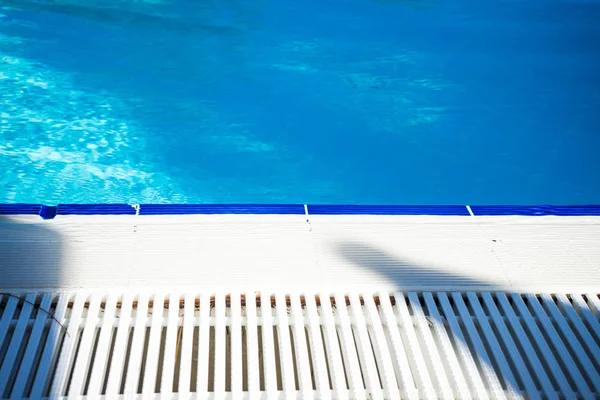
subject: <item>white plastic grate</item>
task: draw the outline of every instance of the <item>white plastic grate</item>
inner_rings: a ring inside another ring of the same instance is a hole
[[[231,398],[407,399],[528,398],[533,399],[600,398],[600,300],[597,294],[545,294],[416,292],[375,294],[338,293],[322,295],[292,294],[100,293],[58,293],[2,294],[0,301],[0,399],[42,398],[174,398],[178,399]]]

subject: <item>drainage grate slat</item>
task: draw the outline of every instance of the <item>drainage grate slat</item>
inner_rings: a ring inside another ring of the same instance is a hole
[[[350,388],[352,397],[361,398],[365,398],[365,388],[360,367],[357,350],[354,339],[345,297],[340,294],[335,294],[335,300],[336,310],[338,318],[340,329],[339,333],[342,344],[342,350]]]
[[[328,361],[330,366],[330,371],[332,376],[333,396],[339,399],[348,399],[348,390],[346,385],[346,381],[339,342],[331,301],[323,301],[320,305],[328,357]]]
[[[276,297],[277,334],[279,349],[279,364],[281,367],[281,375],[283,386],[284,395],[289,398],[295,390],[294,370],[289,329],[289,321],[287,307],[286,296],[279,292]]]
[[[539,350],[549,369],[557,383],[561,392],[565,393],[568,397],[575,396],[560,365],[559,361],[555,358],[551,349],[544,337],[537,324],[537,322],[530,313],[521,296],[522,295],[514,294],[510,296],[520,315],[524,320],[526,326],[539,349]]]
[[[39,351],[40,342],[42,338],[44,329],[48,320],[48,315],[53,299],[53,294],[48,293],[43,295],[27,345],[22,361],[20,366],[15,366],[18,370],[18,374],[10,395],[14,399],[26,397],[25,390],[27,383],[35,369],[35,358]],[[5,360],[2,368],[8,368],[12,366]]]
[[[309,398],[312,394],[312,383],[310,365],[307,343],[305,339],[305,323],[301,301],[299,296],[295,295],[296,296],[290,296],[292,323],[293,339],[295,351],[295,360],[297,364],[300,395],[304,398]]]
[[[579,342],[574,333],[571,329],[568,323],[559,310],[551,296],[543,293],[542,298],[543,302],[550,314],[552,318],[557,324],[568,344],[573,351],[581,367],[574,366],[572,373],[579,377],[581,370],[588,378],[588,382],[590,382],[596,392],[600,393],[600,376],[597,371],[591,360],[587,355],[583,347]],[[579,382],[578,389],[583,392],[580,386],[584,384],[582,375],[576,382]],[[546,317],[546,325],[551,323],[550,319]],[[586,384],[585,389],[590,391]],[[558,337],[556,340],[559,341]]]
[[[246,296],[246,338],[248,382],[248,388],[247,390],[251,398],[255,398],[259,396],[260,392],[259,351],[258,335],[257,326],[256,299],[254,295]]]
[[[390,300],[387,296],[382,296],[380,304],[382,310],[383,322],[388,331],[390,346],[390,354],[394,361],[394,370],[397,377],[398,384],[403,397],[410,399],[419,399],[419,392],[415,386],[415,382],[406,352],[398,328],[397,320],[393,312]]]
[[[151,312],[151,323],[148,341],[147,350],[144,355],[145,359],[145,363],[143,371],[141,371],[143,374],[141,393],[147,395],[155,392],[158,369],[159,363],[160,345],[163,327],[164,313],[164,305],[165,295],[161,293],[157,293],[154,297]]]
[[[99,337],[91,373],[94,374],[94,379],[90,379],[87,391],[87,396],[96,396],[100,394],[109,365],[108,364],[109,347],[113,332],[112,327],[114,323],[116,308],[117,296],[113,294],[109,294],[106,301],[102,314],[102,324]]]
[[[121,305],[117,334],[112,352],[113,356],[113,360],[110,366],[105,392],[106,397],[110,398],[119,394],[121,382],[124,380],[123,376],[126,367],[125,362],[128,342],[131,331],[131,314],[133,299],[132,294],[124,294]],[[129,365],[133,365],[133,361],[130,355],[129,361]]]
[[[531,399],[600,398],[600,344],[595,329],[600,322],[597,295],[564,293],[533,294],[476,292],[421,292],[362,294],[356,292],[313,295],[305,293],[167,293],[78,292],[74,293],[25,293],[3,294],[0,303],[0,399],[41,398],[75,398],[83,400],[105,398],[227,398],[413,399],[526,398]]]
[[[475,326],[470,316],[465,303],[461,294],[456,292],[452,294],[452,299],[457,308],[471,342],[475,350],[474,352],[475,358],[479,358],[479,364],[483,370],[483,374],[490,388],[493,398],[498,399],[506,398],[499,381],[498,376],[493,369],[491,359]]]
[[[482,376],[479,372],[474,359],[474,356],[469,349],[468,344],[460,326],[459,321],[454,311],[446,293],[442,292],[437,295],[451,330],[462,364],[466,370],[466,374],[474,391],[473,398],[488,399],[489,397],[483,382]]]
[[[418,389],[426,398],[435,398],[437,395],[430,375],[428,371],[423,351],[419,343],[417,333],[414,327],[412,319],[410,315],[404,295],[401,293],[395,293],[395,301],[401,321],[401,327],[407,338],[408,345],[410,349],[411,364],[415,372],[415,376],[417,380]]]
[[[194,354],[193,348],[194,322],[195,318],[194,314],[195,308],[195,297],[190,294],[185,294],[185,300],[183,318],[183,331],[181,337],[181,343],[178,343],[178,347],[177,351],[180,355],[181,359],[179,369],[179,374],[178,393],[182,396],[187,396],[191,390],[191,380],[192,366]]]
[[[377,373],[377,368],[375,362],[370,340],[368,334],[360,299],[357,294],[350,294],[350,307],[354,321],[353,325],[359,358],[362,370],[370,397],[375,398],[382,398],[382,388]]]
[[[444,370],[442,359],[439,354],[429,327],[429,322],[425,316],[418,297],[417,293],[413,292],[408,293],[408,299],[416,319],[419,332],[424,344],[421,348],[425,349],[427,352],[431,361],[431,365],[437,385],[438,392],[440,397],[446,399],[450,399],[454,398],[446,372]]]
[[[123,378],[125,381],[124,389],[123,391],[126,397],[130,397],[138,392],[139,380],[143,373],[142,368],[144,357],[144,341],[146,340],[147,330],[146,324],[148,320],[149,306],[149,295],[142,293],[139,297],[137,303],[137,309],[133,334],[131,342],[130,357],[130,363],[126,368]]]
[[[307,330],[309,335],[309,340],[311,351],[311,357],[314,371],[317,394],[318,398],[323,399],[327,399],[331,398],[331,394],[327,369],[325,351],[322,338],[320,321],[315,298],[308,295],[305,299],[308,318]]]
[[[5,397],[7,396],[8,385],[9,385],[17,357],[22,344],[33,307],[36,298],[36,294],[29,294],[24,300],[17,324],[15,328],[6,353],[2,362],[0,370],[0,396]]]
[[[448,378],[452,383],[454,396],[458,398],[470,398],[469,389],[452,344],[444,325],[444,319],[440,313],[432,293],[424,293],[423,297],[428,309],[429,321],[431,323],[440,344],[442,351],[441,357],[448,365]]]

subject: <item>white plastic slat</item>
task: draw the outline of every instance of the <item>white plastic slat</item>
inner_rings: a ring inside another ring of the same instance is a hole
[[[538,321],[540,321],[554,348],[557,352],[560,358],[560,362],[564,370],[568,371],[580,394],[585,398],[589,398],[590,399],[594,397],[579,369],[570,355],[565,345],[535,295],[529,294],[528,293],[527,298],[530,305],[533,309]]]
[[[418,387],[421,397],[430,398],[437,398],[432,381],[428,371],[421,347],[419,344],[416,332],[414,328],[412,319],[408,310],[404,295],[398,292],[394,294],[396,306],[402,324],[401,327],[406,336],[410,350],[409,355],[415,370],[415,377],[418,383]]]
[[[545,370],[540,360],[533,344],[529,339],[519,319],[504,293],[498,293],[496,296],[501,308],[507,317],[512,330],[515,334],[524,352],[532,367],[531,369],[536,375],[541,384],[542,389],[545,395],[549,398],[555,398],[555,391],[550,379]]]
[[[472,355],[469,350],[467,342],[447,296],[443,291],[438,294],[438,299],[455,340],[459,355],[465,368],[471,384],[474,390],[474,397],[480,399],[485,399],[489,398],[487,392]]]
[[[96,326],[98,320],[97,316],[100,309],[101,296],[98,294],[93,294],[91,298],[80,343],[77,353],[72,377],[68,395],[70,399],[74,399],[82,395],[85,379],[89,372],[91,352],[93,348],[93,343],[97,330]]]
[[[429,313],[431,317],[430,321],[440,344],[443,353],[441,356],[445,359],[449,366],[449,378],[453,386],[457,398],[464,399],[470,397],[469,389],[452,344],[444,326],[443,318],[439,312],[433,296],[431,292],[424,292],[423,297]]]
[[[331,390],[328,375],[326,361],[326,357],[322,339],[320,321],[315,298],[314,296],[306,296],[305,299],[308,318],[308,324],[307,328],[309,335],[309,339],[312,355],[313,367],[315,371],[315,380],[318,396],[321,399],[331,399]]]
[[[125,387],[124,392],[126,397],[132,396],[137,392],[141,375],[141,371],[144,345],[146,338],[148,315],[148,311],[150,296],[145,293],[140,293],[137,304],[137,308],[135,316],[135,322],[131,344],[129,365],[127,369],[127,374],[125,380]]]
[[[568,397],[572,397],[576,395],[572,390],[563,372],[564,370],[563,366],[554,358],[552,351],[546,342],[542,333],[539,329],[536,322],[527,308],[520,295],[514,294],[510,297],[512,297],[513,302],[519,312],[538,347],[542,356],[548,365],[550,370],[558,384],[561,391]]]
[[[595,369],[600,371],[600,348],[594,340],[592,336],[579,316],[572,306],[565,294],[557,294],[556,297],[560,305],[573,325],[579,335],[592,358],[591,361],[595,363]]]
[[[504,352],[498,341],[495,333],[492,328],[477,296],[474,292],[467,293],[467,297],[477,319],[479,326],[483,332],[484,337],[490,348],[490,358],[494,357],[498,365],[506,384],[509,397],[513,398],[518,397],[517,389],[518,383],[505,356]]]
[[[453,399],[454,397],[448,378],[444,370],[444,366],[431,333],[428,322],[424,315],[417,293],[413,292],[409,292],[407,295],[414,313],[414,318],[416,318],[420,335],[425,344],[426,351],[429,353],[432,367],[438,386],[439,397],[446,399]]]
[[[200,296],[199,311],[199,325],[198,352],[196,356],[198,361],[197,376],[197,394],[199,398],[204,398],[208,392],[209,357],[207,356],[209,353],[210,326],[211,317],[210,294],[204,293]]]
[[[109,293],[106,300],[102,319],[102,323],[98,340],[97,348],[92,369],[92,373],[87,392],[88,397],[93,398],[101,394],[102,385],[108,368],[109,345],[113,335],[113,328],[117,299],[117,295]]]
[[[600,301],[597,296],[593,294],[589,294],[586,296],[590,304],[589,308],[582,296],[577,294],[572,294],[571,298],[575,304],[582,316],[590,327],[592,332],[595,336],[596,340],[600,342],[600,323],[599,319],[600,313]],[[596,316],[594,314],[590,308],[594,309]]]
[[[350,305],[354,322],[353,326],[356,336],[358,352],[361,362],[362,369],[366,384],[371,397],[376,398],[383,398],[382,389],[380,383],[368,333],[360,299],[357,294],[353,293],[349,295]]]
[[[226,299],[224,294],[218,293],[214,297],[214,324],[215,328],[214,331],[214,378],[213,383],[215,398],[221,399],[225,393],[226,377],[226,336]]]
[[[160,387],[160,393],[164,395],[170,395],[173,391],[174,371],[176,354],[178,342],[179,312],[180,297],[179,294],[170,294],[167,315],[167,325],[161,378]]]
[[[106,397],[109,398],[116,396],[120,388],[118,385],[121,383],[126,359],[125,355],[127,343],[129,338],[131,321],[131,314],[133,297],[130,293],[125,293],[121,301],[121,307],[119,321],[112,354],[112,360],[106,386]],[[133,361],[130,356],[129,363],[131,365]]]
[[[248,392],[251,400],[257,399],[260,395],[259,370],[259,362],[258,353],[259,349],[258,342],[257,325],[256,302],[256,298],[254,292],[248,291],[246,295],[246,344],[248,384]]]
[[[380,304],[383,322],[387,327],[389,335],[389,340],[391,344],[390,353],[392,357],[395,372],[402,396],[406,398],[415,400],[419,398],[418,391],[414,384],[414,380],[409,363],[399,331],[396,317],[393,312],[389,297],[388,295],[380,294]]]
[[[48,313],[52,303],[53,295],[49,293],[43,295],[29,339],[22,360],[11,394],[11,399],[17,399],[25,397],[24,390],[28,379],[34,368],[34,359],[36,355],[42,349],[39,349],[42,335],[45,325],[49,318]]]
[[[43,393],[51,382],[48,382],[51,370],[50,369],[59,356],[58,349],[64,331],[65,340],[70,337],[66,335],[69,327],[60,326],[64,321],[70,295],[64,294],[60,296],[53,316],[56,320],[50,318],[50,327],[41,357],[38,363],[39,364],[29,397],[33,399],[42,397]],[[84,299],[82,294],[79,297],[78,307],[82,307]],[[63,348],[67,349],[68,346]]]
[[[350,390],[353,398],[365,398],[365,388],[363,382],[356,348],[354,340],[350,321],[347,309],[345,297],[339,293],[334,295],[336,306],[336,314],[340,329],[339,333],[343,356],[345,363],[346,373]]]
[[[306,342],[305,325],[300,298],[299,296],[295,295],[290,296],[290,304],[292,320],[292,326],[296,361],[297,365],[299,382],[300,396],[307,399],[314,398],[311,376],[308,350]]]
[[[295,390],[295,384],[293,364],[293,360],[291,350],[291,346],[289,334],[289,327],[287,311],[286,298],[284,294],[278,293],[276,296],[277,331],[279,342],[280,365],[282,370],[282,379],[284,395],[289,398]]]
[[[543,294],[542,297],[544,304],[566,339],[571,349],[572,349],[582,366],[581,371],[588,376],[589,380],[593,386],[595,391],[600,394],[600,377],[588,355],[570,327],[568,323],[559,310],[551,296],[547,294]],[[576,371],[579,372],[579,368],[575,364]],[[597,357],[600,353],[595,353]],[[594,355],[592,352],[592,358]]]
[[[490,387],[493,397],[497,399],[505,398],[505,394],[503,390],[496,374],[492,366],[491,359],[475,326],[460,293],[454,292],[452,295],[453,300],[458,310],[468,334],[475,349],[475,356],[480,360],[480,364],[483,370],[484,375]]]
[[[74,351],[79,340],[79,328],[83,310],[86,295],[82,293],[78,293],[72,307],[67,330],[59,360],[57,365],[55,378],[51,388],[50,397],[53,398],[60,396],[64,394],[66,379],[67,381],[70,366],[73,360]],[[32,392],[31,398],[34,397]]]
[[[242,361],[243,363],[242,354],[241,319],[241,298],[239,293],[231,293],[230,297],[231,321],[230,331],[231,345],[231,393],[234,398],[240,398],[242,395]]]
[[[3,343],[7,333],[9,325],[12,320],[17,306],[19,301],[19,297],[6,295],[8,298],[7,303],[4,309],[4,311],[0,320],[0,345]],[[1,301],[4,296],[0,296]]]
[[[501,337],[507,349],[509,357],[513,360],[513,364],[517,371],[525,388],[528,397],[532,400],[537,400],[541,398],[540,394],[536,387],[521,355],[508,329],[504,320],[500,314],[496,306],[492,297],[489,293],[483,293],[482,298],[486,305],[493,322]],[[546,394],[550,398],[556,398],[556,392],[552,391]],[[473,307],[477,316],[481,312],[480,307]]]
[[[164,307],[165,295],[161,293],[157,293],[153,299],[152,315],[151,322],[150,333],[148,343],[148,348],[146,356],[146,362],[142,386],[142,394],[147,395],[155,392],[156,381],[158,368],[158,363],[160,348],[160,344],[163,326],[164,314]]]
[[[366,319],[370,327],[371,339],[375,353],[377,363],[379,367],[379,372],[385,393],[385,398],[395,399],[399,399],[400,395],[394,374],[394,370],[390,356],[390,352],[387,345],[387,342],[380,318],[373,297],[369,296],[364,296],[364,301],[366,312]]]
[[[30,319],[31,313],[33,309],[33,305],[36,299],[36,294],[31,294],[26,296],[22,306],[21,312],[10,342],[9,346],[2,362],[2,366],[0,369],[0,396],[5,392],[9,379],[10,375],[15,365],[14,364],[23,339],[25,335],[25,331]]]
[[[275,398],[277,391],[277,382],[275,354],[273,332],[273,321],[270,296],[264,293],[261,296],[262,343],[263,357],[264,378],[265,390],[268,398]]]
[[[181,362],[180,360],[178,391],[180,396],[184,397],[190,394],[191,386],[191,376],[192,362],[194,357],[193,352],[194,319],[195,301],[195,297],[191,294],[186,294],[184,300],[183,325],[181,337],[181,342],[179,350]]]
[[[341,400],[348,398],[348,391],[345,379],[341,353],[333,314],[331,304],[331,300],[329,294],[320,293],[321,305],[321,317],[323,321],[323,327],[325,339],[326,350],[328,357],[333,388],[333,396]]]

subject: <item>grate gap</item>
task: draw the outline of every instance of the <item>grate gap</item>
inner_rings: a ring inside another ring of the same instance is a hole
[[[106,389],[108,382],[112,365],[112,362],[114,354],[114,349],[116,340],[117,332],[118,328],[112,328],[112,333],[110,341],[109,350],[106,363],[106,369],[105,374],[101,388],[101,393],[103,396],[106,392]]]
[[[261,391],[265,391],[265,378],[264,359],[263,354],[264,356],[263,347],[262,326],[258,324],[257,328],[258,348],[259,374],[259,387]]]
[[[330,364],[329,357],[332,353],[331,349],[328,348],[325,338],[325,334],[323,325],[320,325],[321,339],[323,345],[325,361],[326,368],[328,379],[329,385],[329,389],[333,391],[333,385],[331,368]]]
[[[181,324],[182,320],[180,318],[180,324],[178,325],[176,339],[177,340],[176,345],[174,365],[173,378],[172,390],[175,394],[179,392],[179,385],[180,371],[182,360],[183,355],[182,354],[182,347],[181,349],[182,343],[183,327]]]
[[[362,382],[362,388],[367,388],[364,369],[365,369],[364,362],[362,359],[358,341],[357,340],[357,333],[355,332],[356,328],[355,328],[354,324],[351,324],[351,330],[353,338],[354,348],[355,353],[356,351],[361,377],[361,382],[357,383],[359,387]]]
[[[193,330],[192,349],[193,353],[191,359],[191,373],[190,390],[192,393],[197,392],[197,384],[198,384],[197,380],[199,357],[199,326],[195,325]]]
[[[340,331],[341,328],[336,324],[335,326],[336,332],[337,346],[339,347],[340,355],[344,376],[347,391],[348,390],[350,390],[349,380],[345,356],[344,355],[344,351],[341,338],[340,337],[341,334]]]
[[[209,329],[209,349],[208,376],[208,380],[207,384],[208,392],[214,392],[214,387],[215,365],[215,327],[211,326]]]
[[[63,396],[68,396],[76,364],[77,358],[79,354],[80,347],[83,334],[83,329],[79,328],[77,332],[77,337],[76,339],[77,343],[75,349],[68,367],[68,378],[65,387],[63,391]]]
[[[299,339],[295,337],[291,326],[288,327],[290,338],[291,349],[292,359],[292,363],[294,375],[295,389],[296,390],[300,390],[299,384],[298,367],[298,361],[296,353],[297,349],[296,348],[296,340],[298,340]]]
[[[134,332],[134,328],[129,328],[125,357],[122,374],[119,389],[119,394],[124,394],[125,388],[131,356],[132,347]]]
[[[316,391],[315,370],[313,358],[313,349],[312,349],[308,330],[306,326],[304,329],[304,338],[306,342],[307,350],[308,354],[309,368],[311,377],[311,381],[312,389]]]
[[[247,392],[248,388],[248,354],[247,333],[247,329],[244,324],[241,328],[241,337],[242,343],[241,341],[242,359],[242,390]]]
[[[24,354],[26,350],[28,342],[32,332],[32,326],[27,326],[26,328],[18,349],[17,354],[14,360],[10,375],[9,375],[5,391],[3,395],[5,397],[10,397],[12,389],[14,385],[22,363]]]
[[[138,394],[142,393],[142,387],[143,389],[145,371],[147,362],[148,354],[149,343],[150,333],[150,327],[146,327],[145,330],[144,347],[143,345],[142,357],[139,374],[137,392]]]
[[[0,366],[2,365],[7,352],[14,333],[15,328],[15,324],[10,324],[6,332],[5,338],[0,347]]]
[[[89,365],[83,387],[83,396],[87,395],[88,390],[93,371],[92,372],[92,367],[97,354],[96,355],[99,340],[100,338],[100,334],[101,328],[96,328],[95,330],[92,348],[90,354],[88,364]]]
[[[231,389],[231,378],[232,380],[231,371],[232,363],[231,346],[231,327],[226,325],[225,330],[225,391],[230,393]],[[228,318],[230,315],[230,313],[227,313]],[[227,309],[226,312],[231,310]]]
[[[282,377],[282,367],[281,362],[279,342],[279,338],[277,326],[272,326],[273,334],[273,338],[275,353],[275,362],[276,372],[277,390],[283,390]]]

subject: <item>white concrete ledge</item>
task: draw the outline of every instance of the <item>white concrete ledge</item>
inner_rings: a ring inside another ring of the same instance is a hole
[[[7,290],[21,289],[134,288],[194,287],[195,289],[304,291],[443,290],[485,290],[550,292],[554,291],[595,292],[600,288],[600,216],[497,216],[344,216],[318,215],[307,217],[303,215],[184,215],[162,216],[59,216],[51,220],[42,220],[36,216],[0,216],[0,288]]]

